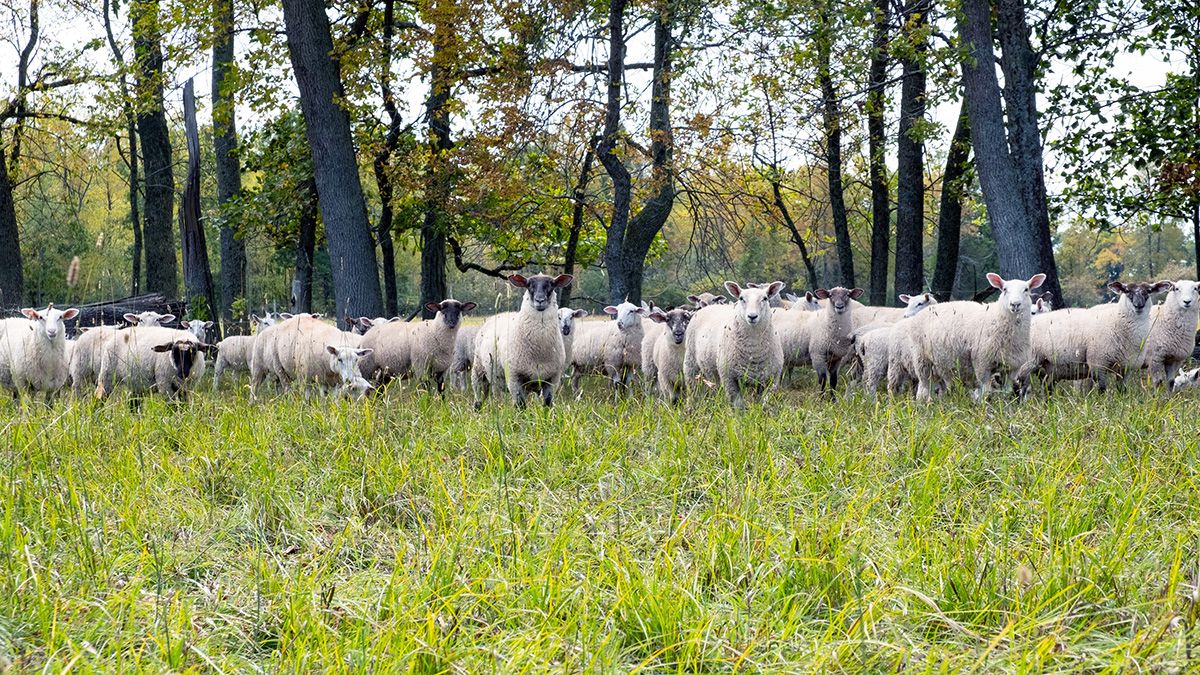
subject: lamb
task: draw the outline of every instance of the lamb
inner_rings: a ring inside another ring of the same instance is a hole
[[[765,289],[744,288],[728,280],[725,286],[730,295],[737,300],[733,306],[708,306],[694,315],[687,332],[684,365],[685,379],[689,382],[701,377],[708,381],[719,381],[728,399],[735,407],[742,408],[746,405],[744,391],[749,390],[760,396],[775,386],[780,377],[783,365],[783,353],[779,337],[774,328],[769,298],[782,290],[784,282],[774,281]]]
[[[989,394],[996,376],[1004,383],[1028,360],[1030,327],[1030,290],[1041,286],[1047,275],[1037,274],[1028,280],[1004,280],[998,274],[988,273],[987,280],[1001,292],[997,301],[986,305],[968,301],[947,302],[931,307],[896,325],[895,349],[899,352],[895,358],[913,371],[917,379],[917,399],[930,401],[939,382],[944,389],[955,376],[963,375],[974,382],[973,396],[980,401]]]
[[[568,365],[571,364],[573,355],[573,348],[576,332],[575,321],[589,315],[589,311],[582,309],[561,308],[558,310],[559,326],[564,346],[564,363]]]
[[[687,296],[687,299],[694,304],[696,310],[715,304],[725,304],[727,300],[726,296],[717,295],[707,292],[699,294]]]
[[[256,335],[248,336],[230,336],[220,341],[217,346],[218,350],[214,367],[213,390],[218,390],[221,377],[226,371],[249,372],[253,346]],[[269,315],[262,317],[252,314],[252,324],[257,326],[259,333],[277,322],[279,315]]]
[[[566,287],[574,278],[570,275],[551,276],[538,274],[528,277],[513,273],[508,280],[511,285],[525,290],[520,310],[491,316],[481,327],[476,337],[472,376],[476,410],[480,409],[490,390],[497,394],[506,387],[517,409],[524,408],[528,390],[540,391],[544,406],[553,406],[553,394],[561,379],[565,364],[565,351],[558,321],[556,290]]]
[[[436,313],[432,320],[422,322],[413,327],[409,337],[411,351],[410,360],[414,377],[418,380],[433,379],[439,394],[444,394],[445,374],[451,369],[457,337],[462,316],[476,308],[476,303],[470,302],[464,303],[454,299],[446,299],[438,303],[428,303],[425,308]],[[363,340],[365,347],[371,347],[366,343],[370,333]]]
[[[850,303],[865,293],[862,288],[847,289],[843,287],[835,287],[831,289],[817,289],[815,294],[818,299],[827,301],[822,311],[815,314],[806,324],[810,338],[808,350],[812,365],[817,374],[822,393],[835,391],[842,362],[853,352],[853,307]]]
[[[869,324],[856,329],[853,338],[855,355],[862,368],[862,383],[865,392],[872,396],[876,395],[879,385],[887,378],[889,393],[895,394],[915,376],[911,370],[903,364],[897,365],[899,360],[893,358],[893,344],[895,333],[891,330],[895,324],[883,322]],[[900,299],[906,303],[905,314],[901,322],[928,307],[936,304],[936,299],[931,296],[927,298],[920,296],[900,295]]]
[[[1152,307],[1149,333],[1146,339],[1141,365],[1148,370],[1153,385],[1165,384],[1169,391],[1173,390],[1175,374],[1191,355],[1195,346],[1197,323],[1200,316],[1200,283],[1190,280],[1175,281],[1162,304]]]
[[[60,311],[51,304],[45,309],[40,311],[33,308],[21,309],[24,318],[16,318],[0,321],[0,385],[10,390],[18,397],[24,393],[43,393],[47,401],[66,384],[69,372],[66,356],[65,321],[73,318],[79,313],[75,307]]]
[[[649,313],[648,308],[625,301],[615,306],[604,307],[605,313],[616,316],[616,320],[607,322],[589,322],[578,327],[573,346],[571,363],[574,368],[572,379],[573,391],[579,393],[582,374],[593,372],[602,372],[611,380],[614,390],[628,384],[633,374],[642,364],[642,343],[644,335],[641,318]]]
[[[251,367],[252,398],[268,374],[273,375],[283,386],[297,382],[304,387],[306,396],[311,392],[309,385],[315,385],[323,391],[352,379],[358,374],[345,369],[359,367],[359,360],[372,355],[370,348],[360,348],[354,336],[310,316],[296,316],[265,330],[254,340]]]
[[[1118,294],[1117,301],[1082,309],[1064,309],[1036,316],[1032,319],[1031,352],[1018,377],[1018,385],[1022,393],[1027,393],[1029,377],[1035,372],[1040,373],[1048,388],[1052,389],[1057,381],[1087,379],[1105,392],[1110,375],[1123,383],[1127,371],[1139,365],[1143,346],[1150,331],[1152,295],[1170,289],[1173,285],[1166,280],[1152,284],[1111,282],[1108,287]]]
[[[1052,302],[1053,294],[1047,291],[1037,298],[1031,306],[1031,315],[1037,315],[1047,313],[1053,310],[1053,306]]]
[[[107,343],[122,328],[119,326],[100,326],[86,329],[79,337],[71,349],[71,358],[69,362],[69,369],[72,389],[75,396],[82,396],[86,387],[94,388],[102,363],[102,359]],[[175,321],[175,315],[149,311],[136,314],[127,312],[122,318],[130,325],[140,327],[159,327]]]
[[[648,347],[643,344],[643,372],[646,377],[656,382],[660,396],[672,404],[677,402],[684,384],[683,369],[686,348],[685,344],[687,329],[694,314],[691,310],[677,308],[665,312],[658,310],[650,312],[649,318],[663,330],[656,331],[657,338],[654,343]]]
[[[212,350],[214,346],[200,343],[191,332],[161,327],[146,327],[138,326],[117,332],[105,342],[95,397],[102,400],[114,391],[119,383],[135,395],[154,389],[164,396],[180,399],[186,397],[188,385],[202,378],[205,364],[205,352]]]
[[[457,389],[466,390],[466,374],[471,368],[473,359],[475,338],[478,331],[478,326],[464,326],[459,329],[456,338],[453,358],[450,371],[452,382]]]

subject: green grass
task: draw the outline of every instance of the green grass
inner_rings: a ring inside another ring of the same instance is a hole
[[[297,671],[532,672],[631,671],[905,672],[1192,671],[1200,662],[1194,597],[1200,557],[1196,397],[1064,395],[1049,401],[917,404],[819,401],[809,391],[788,394],[742,414],[716,400],[677,410],[639,399],[617,404],[600,397],[520,414],[493,400],[477,415],[461,394],[444,401],[408,389],[364,404],[283,397],[252,406],[243,393],[199,394],[185,407],[151,399],[135,414],[119,397],[96,409],[88,403],[0,405],[0,668],[55,671]]]

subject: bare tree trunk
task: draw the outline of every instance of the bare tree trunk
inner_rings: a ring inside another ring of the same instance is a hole
[[[24,296],[24,282],[18,229],[13,196],[13,184],[9,172],[8,160],[4,146],[0,143],[0,308],[9,309],[21,306]]]
[[[565,252],[563,270],[564,274],[574,275],[579,239],[584,225],[586,205],[586,193],[595,153],[589,148],[586,152],[582,161],[578,180],[573,189],[573,203],[571,228]],[[569,307],[572,299],[573,284],[560,290],[559,307]]]
[[[901,59],[903,71],[898,143],[897,181],[898,185],[894,290],[897,294],[918,294],[924,290],[923,269],[924,204],[925,194],[923,157],[924,153],[921,125],[925,118],[926,77],[924,60],[926,48],[923,32],[929,5],[922,0],[913,0],[905,9],[906,39],[915,39],[911,52]]]
[[[808,290],[812,291],[817,289],[820,285],[818,276],[810,254],[798,228],[793,219],[782,192],[781,182],[773,178],[771,182],[774,203],[780,214],[793,242],[797,246],[806,270],[808,285]]]
[[[299,197],[304,201],[300,214],[293,280],[291,311],[295,313],[312,312],[312,296],[315,247],[319,210],[318,193],[315,180],[311,178],[302,183]],[[345,320],[343,315],[338,320]]]
[[[395,103],[390,81],[394,27],[394,10],[395,0],[385,0],[384,9],[383,43],[384,48],[381,90],[384,107],[389,116],[389,126],[382,149],[376,154],[373,165],[377,186],[380,193],[381,207],[380,220],[375,232],[382,258],[383,272],[383,294],[385,315],[391,318],[398,315],[398,297],[394,245],[392,235],[394,216],[393,196],[394,190],[391,172],[391,160],[399,143],[401,132],[401,117]]]
[[[235,82],[232,76],[235,56],[234,47],[234,13],[232,0],[214,0],[214,35],[212,79],[213,132],[218,204],[222,208],[241,192],[240,166],[238,161],[235,104],[232,92]],[[246,296],[246,254],[244,241],[240,238],[234,224],[223,220],[220,229],[221,291],[221,318],[227,333],[246,334],[248,327],[244,317],[234,317],[233,310],[235,300]]]
[[[163,102],[163,61],[158,0],[134,0],[131,5],[131,17],[139,109],[137,116],[137,125],[141,143],[145,190],[144,248],[146,263],[146,290],[172,297],[179,293],[173,215],[175,189],[172,164],[172,150]]]
[[[831,63],[832,38],[829,16],[830,8],[827,4],[822,6],[820,20],[822,28],[817,38],[818,64],[818,82],[822,98],[822,113],[825,136],[825,153],[827,166],[828,188],[840,274],[839,284],[848,288],[856,287],[852,245],[849,233],[848,218],[844,195],[841,139],[842,135],[841,110],[832,78]]]
[[[937,256],[931,289],[936,298],[943,302],[951,299],[958,270],[962,215],[962,197],[964,193],[970,150],[970,126],[964,103],[951,140],[943,176],[939,210]]]
[[[453,147],[450,132],[450,112],[448,106],[450,100],[451,74],[447,68],[445,53],[456,29],[443,18],[435,25],[432,64],[430,71],[431,91],[426,103],[426,116],[428,121],[430,138],[429,144],[430,160],[427,177],[427,193],[424,218],[421,228],[421,262],[420,301],[422,316],[428,320],[435,314],[424,307],[429,303],[438,303],[447,297],[446,272],[446,235],[449,227],[447,211],[451,179],[445,157]]]
[[[200,154],[198,124],[196,120],[194,86],[190,78],[184,86],[184,113],[188,158],[187,174],[179,216],[180,231],[185,289],[185,298],[188,303],[189,314],[194,318],[210,320],[217,316],[216,295],[209,262],[200,204]],[[203,310],[195,305],[200,300],[207,305]],[[217,329],[215,339],[219,340],[221,330]]]
[[[290,57],[299,91],[307,138],[312,151],[314,175],[331,263],[337,315],[340,321],[347,316],[379,316],[383,309],[376,260],[347,112],[337,102],[345,96],[337,66],[332,55],[333,47],[329,21],[323,4],[304,0],[283,0],[283,10]]]
[[[609,301],[615,304],[626,298],[630,291],[624,269],[624,239],[629,220],[632,188],[630,175],[616,149],[620,133],[622,98],[622,89],[625,73],[625,40],[624,17],[627,0],[611,0],[609,4],[609,49],[607,74],[608,80],[604,127],[602,134],[596,146],[596,153],[612,182],[613,204],[609,225],[606,229],[605,264],[608,273]]]
[[[889,0],[874,0],[874,28],[871,58],[868,78],[867,119],[869,154],[869,175],[872,205],[871,249],[869,295],[870,304],[880,306],[887,304],[887,294],[890,240],[890,193],[885,162],[885,130],[887,55],[887,33],[889,17]]]
[[[124,57],[112,30],[112,11],[111,0],[103,0],[103,24],[112,55],[118,66],[119,75],[118,79],[119,89],[122,100],[122,114],[124,118],[129,145],[128,157],[130,220],[133,240],[131,256],[131,269],[130,294],[134,296],[140,294],[142,283],[143,237],[141,218],[139,206],[139,158],[136,118],[132,105],[125,69]],[[119,134],[117,138],[118,152],[121,153]]]

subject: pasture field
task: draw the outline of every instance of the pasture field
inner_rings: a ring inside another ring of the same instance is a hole
[[[1200,399],[1140,392],[973,404],[963,397],[924,406],[905,401],[820,400],[810,391],[784,393],[741,414],[715,398],[673,409],[640,397],[617,403],[599,394],[521,413],[492,399],[479,414],[461,393],[442,400],[408,387],[362,403],[278,396],[252,405],[244,392],[198,393],[183,407],[150,398],[136,413],[119,396],[99,407],[62,398],[54,406],[0,404],[0,668],[52,672],[196,671],[550,672],[1195,672],[1200,662],[1196,623],[1200,544]]]

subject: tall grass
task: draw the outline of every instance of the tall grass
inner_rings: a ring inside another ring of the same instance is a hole
[[[521,414],[493,400],[477,415],[460,394],[444,401],[409,388],[361,404],[285,397],[250,405],[244,393],[198,394],[184,407],[149,398],[137,412],[124,402],[0,405],[0,665],[24,670],[199,671],[405,670],[419,672],[663,671],[882,672],[1193,670],[1200,537],[1196,398],[1070,395],[1022,404],[867,402],[852,396],[834,403],[792,393],[740,414],[716,400],[674,410],[651,401],[569,400]]]

